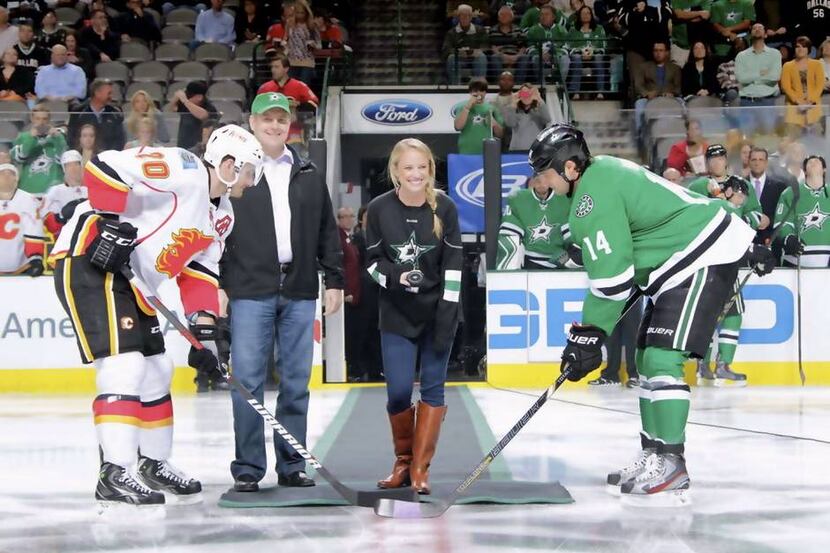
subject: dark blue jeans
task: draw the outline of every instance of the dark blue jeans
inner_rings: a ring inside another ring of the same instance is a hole
[[[292,300],[279,295],[253,299],[236,299],[230,301],[232,338],[231,352],[234,377],[262,403],[268,360],[278,351],[277,369],[280,379],[275,415],[278,421],[302,444],[306,444],[307,414],[309,396],[308,387],[313,357],[313,326],[316,302],[312,300]],[[234,389],[231,394],[233,406],[235,445],[235,459],[230,465],[234,479],[245,473],[261,480],[268,469],[262,418]],[[286,475],[305,469],[305,461],[275,432],[274,439],[278,474]]]
[[[387,411],[393,415],[406,410],[411,405],[418,353],[420,348],[420,393],[422,401],[433,407],[444,406],[444,389],[446,378],[448,361],[452,348],[439,352],[433,348],[433,333],[427,330],[417,339],[410,339],[394,333],[381,332],[381,341],[384,370],[388,396]]]

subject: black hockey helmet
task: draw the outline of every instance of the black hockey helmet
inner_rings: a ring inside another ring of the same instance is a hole
[[[565,177],[564,170],[565,163],[570,160],[574,162],[581,174],[589,164],[591,157],[582,131],[569,124],[554,124],[541,132],[536,138],[530,148],[528,156],[528,160],[536,175],[551,168],[571,184],[571,193],[574,183]]]
[[[806,156],[803,162],[802,169],[806,173],[807,163],[812,159],[818,159],[821,161],[823,169],[826,171],[827,165],[825,158],[823,156],[816,154]]]
[[[725,147],[721,144],[712,144],[707,147],[705,154],[705,159],[708,160],[712,158],[721,156],[725,157],[728,155]]]
[[[749,183],[744,179],[740,177],[732,175],[728,178],[720,185],[722,190],[732,189],[733,193],[741,192],[745,195],[749,195]]]

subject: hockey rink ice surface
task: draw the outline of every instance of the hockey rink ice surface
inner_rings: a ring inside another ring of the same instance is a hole
[[[104,522],[95,514],[93,495],[98,463],[89,396],[3,396],[0,411],[0,553],[111,551],[217,552],[222,551],[354,552],[370,553],[502,551],[612,552],[663,553],[686,552],[726,553],[807,552],[826,553],[830,550],[830,445],[814,442],[693,425],[687,430],[687,458],[692,484],[693,507],[665,510],[623,506],[603,489],[606,472],[628,463],[638,447],[639,417],[565,402],[559,400],[637,412],[636,389],[567,390],[567,383],[502,453],[516,479],[561,481],[577,501],[571,505],[454,506],[441,518],[426,520],[385,520],[360,507],[311,507],[280,509],[225,509],[217,506],[217,499],[232,483],[228,468],[234,452],[229,398],[224,393],[175,397],[176,433],[173,462],[205,485],[204,504],[168,508],[165,520]],[[830,440],[830,390],[805,388],[693,389],[691,421]],[[471,389],[495,435],[501,437],[533,402],[534,397],[482,387]],[[346,391],[312,391],[308,436],[312,448],[339,407]],[[391,457],[391,446],[383,451],[367,451],[367,455],[383,455]],[[276,484],[273,470],[262,484]],[[272,392],[266,402],[273,409]]]

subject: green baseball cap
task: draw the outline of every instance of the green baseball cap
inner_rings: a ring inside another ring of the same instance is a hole
[[[263,93],[256,96],[251,106],[251,114],[262,114],[272,109],[280,109],[290,114],[291,110],[288,98],[284,95],[280,93]]]

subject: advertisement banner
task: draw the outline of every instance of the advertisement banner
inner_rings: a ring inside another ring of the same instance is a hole
[[[484,203],[483,156],[477,155],[449,154],[448,159],[448,170],[449,192],[451,197],[455,202],[458,208],[460,227],[462,233],[485,233]],[[502,159],[502,197],[506,198],[514,191],[526,187],[527,179],[533,174],[525,154],[503,154]]]

